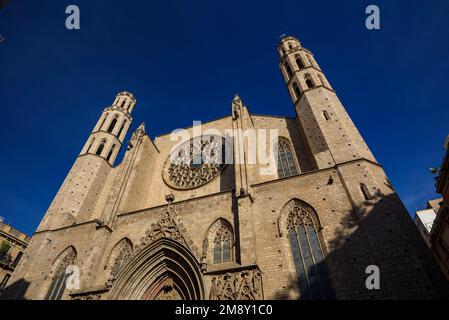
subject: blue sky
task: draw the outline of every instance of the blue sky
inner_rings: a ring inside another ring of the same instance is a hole
[[[43,216],[104,107],[111,103],[116,93],[125,90],[133,92],[139,102],[134,113],[133,130],[144,120],[150,137],[191,125],[193,120],[205,121],[230,114],[230,101],[238,92],[252,113],[294,116],[294,111],[278,69],[276,46],[282,34],[295,35],[311,50],[379,162],[384,165],[386,171],[410,212],[423,207],[427,199],[435,197],[433,179],[427,168],[439,165],[443,156],[442,144],[449,131],[449,2],[445,0],[417,1],[251,1],[135,1],[53,0],[39,1],[23,0],[9,2],[0,13],[0,33],[5,39],[0,45],[0,106],[2,114],[0,172],[0,216],[20,230],[32,234]],[[371,32],[365,28],[365,7],[370,4],[379,5],[381,12],[381,30]],[[81,30],[65,29],[65,7],[71,4],[79,5],[81,13]]]

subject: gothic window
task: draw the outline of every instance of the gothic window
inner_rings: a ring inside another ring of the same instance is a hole
[[[313,88],[315,85],[310,75],[311,74],[306,74],[305,77],[305,81],[308,88]]]
[[[104,139],[99,146],[97,150],[96,155],[100,155],[99,156],[101,155],[105,145],[106,141]]]
[[[118,138],[120,138],[122,132],[125,126],[126,122],[126,120],[124,120],[117,135]]]
[[[289,43],[288,45],[289,49],[292,49],[293,48],[292,43]]]
[[[284,139],[279,139],[278,144],[278,161],[277,165],[279,178],[289,177],[298,174],[295,162],[289,143]]]
[[[126,263],[131,257],[133,252],[131,244],[129,240],[125,239],[123,239],[119,245],[114,262],[111,269],[111,275],[115,278]]]
[[[231,231],[225,225],[221,225],[216,232],[213,241],[213,264],[228,262],[232,260],[232,238]]]
[[[295,59],[297,65],[299,69],[303,69],[305,67],[299,55],[297,55]]]
[[[314,64],[311,56],[309,55],[307,55],[308,60],[311,66],[314,66]]]
[[[19,252],[15,259],[14,260],[12,266],[15,266],[13,267],[17,266],[17,265],[21,259],[23,255],[23,252]]]
[[[100,130],[101,130],[108,116],[108,113],[106,113],[103,119],[99,128],[97,129]]]
[[[69,247],[59,256],[55,263],[55,268],[52,273],[53,275],[52,280],[45,299],[48,300],[60,300],[65,292],[67,279],[72,275],[73,271],[67,267],[74,265],[75,260],[77,255],[76,251],[73,247]]]
[[[361,182],[360,187],[361,191],[364,197],[367,201],[372,199],[372,197],[366,185],[362,183]]]
[[[291,77],[293,73],[291,68],[289,64],[287,63],[286,62],[285,67],[286,71],[289,78]]]
[[[126,101],[127,100],[123,99],[121,104],[121,108],[124,108]]]
[[[296,99],[299,99],[300,95],[301,97],[301,92],[296,82],[293,82],[292,86],[294,93],[296,97]]]
[[[111,123],[107,131],[110,133],[112,132],[117,122],[117,117],[118,119],[117,115],[111,122]]]
[[[318,227],[311,214],[304,208],[296,204],[290,211],[288,215],[287,222],[288,236],[292,252],[301,299],[308,300],[332,299],[332,292],[325,264],[323,253],[318,236]]]
[[[90,143],[88,148],[87,148],[86,152],[87,154],[90,150],[92,146],[94,141],[95,141],[95,137],[94,139],[93,137]]]
[[[320,74],[316,75],[318,76],[318,78],[323,86],[325,86],[326,85],[323,78]]]
[[[114,151],[115,147],[115,145],[113,145],[110,150],[107,156],[106,160],[107,160],[109,161]]]

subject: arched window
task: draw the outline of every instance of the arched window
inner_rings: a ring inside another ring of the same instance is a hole
[[[213,241],[213,264],[228,262],[232,260],[232,242],[231,244],[232,238],[231,231],[225,225],[221,225],[216,232]]]
[[[126,120],[124,120],[117,135],[118,138],[120,138],[122,132],[125,126],[126,122]]]
[[[107,118],[109,113],[106,113],[103,119],[99,128],[97,129],[100,130],[101,130]]]
[[[99,156],[101,155],[105,145],[106,141],[103,140],[100,144],[97,150],[96,155],[100,155]]]
[[[323,111],[323,115],[326,121],[329,121],[330,120],[330,116],[328,112],[325,110]]]
[[[361,191],[366,201],[367,200],[371,200],[372,198],[371,194],[370,194],[369,190],[365,184],[363,183],[361,183],[360,186]]]
[[[132,246],[129,240],[125,239],[124,239],[119,242],[115,249],[115,259],[111,269],[111,276],[115,279],[119,272],[130,258],[131,258],[133,252],[132,247]]]
[[[292,43],[289,43],[288,45],[289,49],[292,49],[293,48]]]
[[[313,62],[313,60],[311,56],[309,55],[307,55],[308,60],[311,66],[315,66]]]
[[[66,283],[67,279],[71,276],[74,271],[73,268],[68,267],[73,266],[77,255],[76,251],[73,247],[69,247],[56,259],[54,269],[52,272],[52,280],[48,291],[45,300],[60,300],[62,297],[66,288]]]
[[[295,61],[299,69],[303,69],[305,67],[303,63],[302,62],[301,58],[298,54],[295,59]]]
[[[279,178],[289,177],[297,174],[298,173],[291,149],[289,143],[283,139],[279,139],[278,144],[278,161],[277,165]]]
[[[293,73],[291,68],[289,64],[287,63],[286,62],[285,67],[286,71],[289,78],[291,77]]]
[[[115,116],[113,120],[112,120],[110,125],[107,131],[110,133],[112,132],[117,122],[117,118],[119,117]]]
[[[325,82],[323,78],[319,73],[317,76],[323,86],[326,86]]]
[[[115,147],[115,145],[113,145],[110,150],[107,156],[106,160],[109,161],[114,151]]]
[[[319,229],[318,224],[309,211],[299,205],[295,205],[290,211],[288,215],[287,222],[288,236],[292,252],[301,299],[310,300],[332,299],[333,297],[322,248],[318,235]]]
[[[126,99],[123,99],[121,104],[121,108],[124,108],[126,101]]]
[[[313,88],[315,85],[310,75],[311,74],[306,74],[305,77],[305,81],[308,88]]]
[[[297,83],[295,82],[293,82],[292,87],[293,90],[297,100],[298,99],[299,99],[301,95],[301,91]]]
[[[90,143],[88,149],[87,147],[86,153],[90,153],[89,152],[92,146],[94,141],[95,141],[95,137],[94,139],[93,137]]]

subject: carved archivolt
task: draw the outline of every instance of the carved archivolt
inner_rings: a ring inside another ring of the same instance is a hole
[[[224,142],[223,138],[217,135],[206,135],[193,139],[185,143],[171,153],[166,163],[163,173],[164,181],[169,185],[178,189],[189,189],[198,187],[207,183],[219,175],[224,167]]]
[[[212,280],[212,286],[210,294],[210,299],[215,300],[259,300],[263,299],[262,284],[262,279],[260,270],[256,268],[251,270],[244,270],[230,273],[230,272],[223,275],[214,276]]]

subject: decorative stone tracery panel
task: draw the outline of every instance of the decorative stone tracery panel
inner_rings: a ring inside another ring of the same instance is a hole
[[[210,300],[259,300],[263,299],[262,280],[261,271],[257,268],[250,270],[242,270],[234,272],[229,272],[225,274],[214,276],[212,279],[212,285],[210,295]]]

